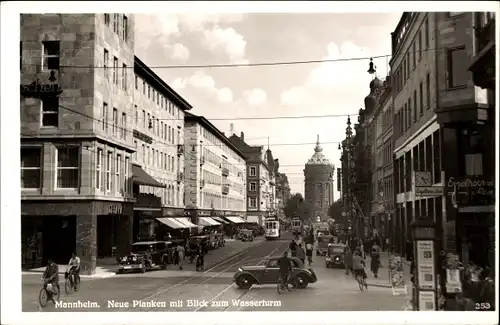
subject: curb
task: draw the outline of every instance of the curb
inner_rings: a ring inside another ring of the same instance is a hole
[[[108,273],[110,274],[94,275],[80,275],[80,278],[99,279],[103,278],[107,278],[115,276],[115,273]],[[20,274],[25,275],[36,275],[41,274],[44,272],[42,271],[24,271]],[[64,271],[63,273],[59,273],[59,275],[63,275],[64,277]]]

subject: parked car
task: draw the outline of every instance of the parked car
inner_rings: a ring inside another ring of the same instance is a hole
[[[209,249],[210,241],[209,236],[205,235],[200,235],[196,236],[191,236],[189,239],[189,253],[191,256],[191,252],[196,249],[197,245],[201,245],[203,249],[205,254],[207,254]]]
[[[328,246],[328,250],[326,254],[325,263],[327,268],[343,268],[344,266],[344,251],[346,246],[343,244],[329,244]]]
[[[160,268],[167,269],[168,264],[172,261],[173,257],[169,256],[169,249],[171,249],[172,243],[167,241],[145,241],[141,242],[137,242],[132,245],[131,253],[127,256],[122,257],[119,261],[119,265],[117,273],[122,273],[128,271],[139,271],[143,273],[154,268]]]
[[[281,256],[268,258],[264,265],[248,266],[240,267],[233,277],[233,280],[240,289],[248,289],[254,284],[262,285],[269,284],[276,285],[279,277],[279,260]],[[301,260],[295,257],[290,257],[292,264],[292,276],[297,277],[297,287],[301,289],[307,287],[309,283],[315,283],[317,279],[316,275],[312,268],[308,268],[303,264]]]
[[[254,239],[254,235],[252,231],[253,230],[245,229],[240,231],[240,237],[241,241],[245,242],[246,241],[253,241]]]
[[[326,235],[320,234],[322,235],[317,235],[317,244],[316,251],[318,256],[322,256],[326,255],[330,241],[330,240],[334,237],[330,235]]]

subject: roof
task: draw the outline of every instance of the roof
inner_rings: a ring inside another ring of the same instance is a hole
[[[242,158],[246,161],[246,156],[242,153],[238,147],[233,144],[227,137],[210,122],[204,117],[192,114],[193,113],[186,112],[184,118],[185,121],[190,121],[197,122],[215,135],[219,139],[224,143]]]
[[[319,136],[318,134],[315,150],[314,148],[315,152],[313,155],[308,161],[306,165],[333,165],[323,153],[323,149],[320,145]]]
[[[165,82],[157,75],[143,62],[136,56],[134,56],[134,72],[144,78],[147,82],[153,86],[159,91],[167,98],[176,104],[180,108],[184,111],[190,110],[194,107],[190,104],[176,92]]]

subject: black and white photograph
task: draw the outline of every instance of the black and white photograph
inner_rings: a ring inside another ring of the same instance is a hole
[[[497,322],[498,273],[498,191],[497,36],[498,2],[455,2],[172,2],[89,2],[61,3],[11,2],[2,4],[1,188],[2,304],[2,324],[50,323],[121,324],[127,323],[274,324],[450,324],[492,324]]]

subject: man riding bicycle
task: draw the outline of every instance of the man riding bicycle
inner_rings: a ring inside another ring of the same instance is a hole
[[[366,263],[362,257],[360,251],[355,251],[355,253],[352,259],[352,267],[354,274],[354,276],[357,280],[358,275],[362,275],[366,289],[367,287],[366,280],[367,276],[364,268],[366,265]]]
[[[292,263],[288,256],[287,252],[285,251],[282,256],[279,260],[279,271],[283,286],[284,286],[290,291],[288,287],[288,279],[290,275],[292,272]]]
[[[44,286],[45,290],[47,288],[47,284],[50,283],[54,289],[56,286],[59,293],[60,292],[59,281],[58,273],[59,271],[58,266],[50,257],[48,260],[48,264],[44,272],[42,277],[44,281]]]
[[[75,278],[71,277],[70,280],[72,284],[76,278],[79,278],[80,264],[80,260],[76,253],[77,252],[73,252],[70,260],[68,264],[67,271],[66,269],[65,276],[66,278],[72,274],[74,274]]]

